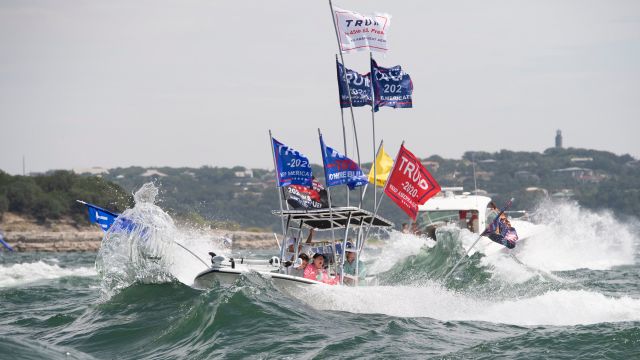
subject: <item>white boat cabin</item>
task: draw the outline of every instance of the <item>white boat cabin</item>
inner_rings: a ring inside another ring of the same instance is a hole
[[[487,208],[492,199],[486,196],[476,195],[472,195],[468,192],[463,192],[463,187],[455,187],[453,188],[442,188],[442,191],[436,196],[430,199],[423,205],[419,206],[417,222],[422,224],[422,228],[426,235],[435,239],[435,230],[439,227],[451,224],[456,224],[461,228],[465,228],[475,233],[479,233],[487,227]]]

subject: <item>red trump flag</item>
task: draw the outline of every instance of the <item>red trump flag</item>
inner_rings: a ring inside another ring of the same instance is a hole
[[[404,211],[415,221],[418,210],[418,206],[423,204],[430,198],[437,194],[441,189],[439,185],[417,157],[409,151],[402,145],[397,156],[393,169],[390,174],[384,192]]]

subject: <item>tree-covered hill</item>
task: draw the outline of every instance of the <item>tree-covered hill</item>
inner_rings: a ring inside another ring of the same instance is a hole
[[[79,221],[84,221],[84,209],[73,202],[79,198],[119,212],[131,204],[131,193],[147,182],[154,181],[160,188],[160,206],[178,219],[228,228],[244,228],[279,229],[279,219],[270,212],[278,207],[278,193],[276,189],[273,170],[259,169],[203,167],[199,168],[153,168],[130,167],[110,169],[98,177],[77,175],[67,171],[57,171],[37,176],[13,176],[0,172],[0,213],[7,211],[31,215],[42,221],[66,215],[74,216]],[[583,206],[594,209],[611,209],[621,214],[640,217],[640,162],[628,155],[619,156],[608,152],[582,149],[554,149],[543,152],[516,152],[504,150],[495,153],[479,152],[468,152],[460,159],[445,159],[436,155],[422,160],[442,187],[463,186],[466,191],[487,194],[500,203],[511,197],[516,197],[515,209],[533,210],[545,197],[576,200]],[[380,214],[399,224],[409,221],[406,215],[387,199],[382,202]],[[331,189],[334,205],[346,205],[345,186]],[[373,209],[372,188],[368,188],[363,207]],[[322,167],[314,165],[313,172],[320,181],[324,183]],[[351,191],[351,204],[357,204],[359,190]],[[368,171],[370,164],[363,164],[364,171]]]
[[[121,211],[132,205],[132,197],[122,188],[118,185],[98,177],[81,176],[68,171],[55,171],[45,175],[29,176],[12,176],[0,171],[0,219],[4,212],[10,212],[35,218],[38,222],[44,222],[48,220],[55,220],[65,216],[71,217],[79,224],[88,224],[85,206],[75,202],[79,199],[108,207],[117,211]]]
[[[629,155],[619,156],[608,152],[582,149],[553,149],[541,152],[516,152],[504,150],[496,153],[478,152],[466,152],[462,159],[447,159],[437,156],[424,159],[424,163],[442,186],[463,186],[466,191],[474,192],[476,183],[479,194],[488,194],[500,203],[511,197],[516,197],[515,208],[531,210],[545,197],[572,199],[589,208],[598,209],[612,209],[623,214],[640,217],[640,163]],[[278,228],[279,219],[271,214],[271,210],[279,208],[273,170],[258,169],[205,167],[199,168],[153,168],[130,167],[111,169],[104,179],[115,182],[131,192],[147,181],[155,181],[160,185],[162,201],[160,205],[174,215],[197,221],[205,220],[243,227]],[[399,224],[408,221],[407,217],[386,198],[379,213]],[[343,186],[332,189],[333,202],[344,206],[346,191]],[[365,208],[373,208],[372,189],[369,188],[364,203]],[[324,182],[322,167],[314,165],[313,172],[320,181]],[[358,190],[351,192],[351,204],[357,203]],[[365,172],[371,164],[364,164]]]

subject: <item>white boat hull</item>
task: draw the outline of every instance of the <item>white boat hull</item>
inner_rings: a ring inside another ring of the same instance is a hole
[[[232,285],[238,280],[241,275],[253,272],[256,273],[265,278],[271,279],[276,287],[285,288],[295,286],[306,286],[322,284],[323,283],[317,281],[299,277],[274,272],[258,271],[253,271],[246,269],[218,268],[212,268],[198,274],[194,280],[194,287],[202,289],[210,288],[218,285],[223,286],[228,286]]]

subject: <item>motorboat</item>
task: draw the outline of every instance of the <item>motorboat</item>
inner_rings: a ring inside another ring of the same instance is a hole
[[[278,256],[274,256],[268,259],[259,259],[229,258],[211,253],[211,267],[197,275],[194,280],[194,287],[201,288],[209,288],[218,284],[224,286],[234,284],[239,277],[251,273],[256,273],[265,278],[271,279],[276,287],[284,287],[314,285],[325,285],[322,282],[293,275],[293,264],[305,247],[309,253],[320,253],[326,258],[327,270],[330,276],[339,280],[339,284],[345,284],[345,277],[349,276],[342,271],[349,243],[355,249],[357,265],[361,253],[366,241],[364,234],[372,228],[384,229],[394,227],[393,223],[378,215],[357,207],[332,207],[334,208],[282,210],[274,210],[273,214],[281,217],[283,225],[283,235],[281,241],[277,239],[280,251]],[[304,230],[313,230],[330,234],[330,239],[303,243],[301,238]],[[356,277],[353,282],[357,285],[363,285],[366,279],[360,279]],[[336,234],[340,234],[340,238],[336,238]]]
[[[480,235],[494,219],[496,214],[489,211],[489,204],[493,201],[490,197],[482,195],[474,195],[469,192],[465,192],[462,187],[443,187],[441,192],[423,205],[419,206],[417,221],[422,224],[419,233],[437,241],[438,233],[437,229],[445,227],[452,227],[460,229],[465,229],[475,234]],[[504,212],[511,218],[511,222],[518,232],[519,238],[518,243],[522,242],[537,232],[537,226],[525,220],[528,215],[525,211],[508,210]],[[491,242],[487,242],[485,247],[487,252],[508,251],[502,245]]]

